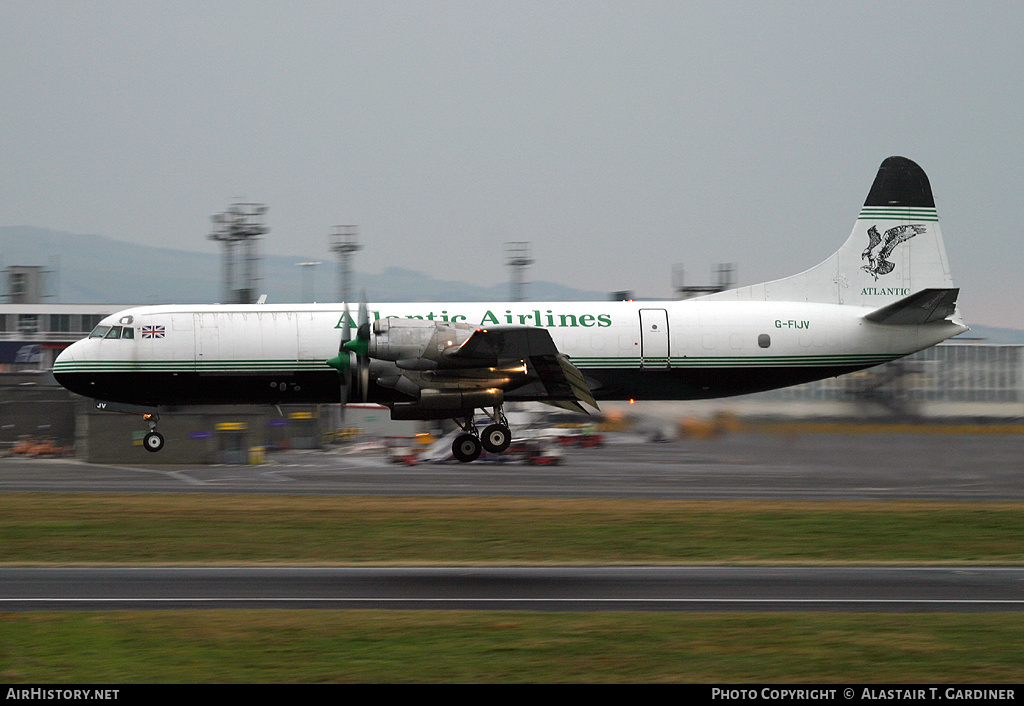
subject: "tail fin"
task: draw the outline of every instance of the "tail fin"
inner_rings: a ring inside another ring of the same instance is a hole
[[[923,170],[909,159],[893,156],[882,163],[850,237],[840,249],[824,262],[802,273],[782,279],[709,295],[705,299],[722,299],[796,301],[845,304],[879,308],[926,289],[952,289],[953,285],[930,184]]]

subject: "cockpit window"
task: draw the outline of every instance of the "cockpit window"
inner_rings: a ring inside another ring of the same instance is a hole
[[[121,339],[134,339],[134,328],[130,326],[109,326],[101,325],[95,327],[88,337],[90,338]]]

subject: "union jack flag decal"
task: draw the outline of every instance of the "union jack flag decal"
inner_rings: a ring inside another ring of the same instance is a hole
[[[165,336],[165,327],[162,325],[151,325],[142,327],[141,331],[143,339],[164,338]]]

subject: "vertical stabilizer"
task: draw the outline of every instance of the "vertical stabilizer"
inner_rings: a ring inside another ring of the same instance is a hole
[[[926,289],[951,289],[953,285],[930,184],[924,171],[910,159],[894,156],[885,160],[881,165],[849,238],[839,250],[822,263],[802,273],[782,279],[709,295],[705,299],[784,301],[799,301],[856,305],[876,308],[884,306]]]

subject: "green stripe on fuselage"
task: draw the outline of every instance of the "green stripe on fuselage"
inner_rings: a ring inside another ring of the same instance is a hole
[[[570,360],[577,367],[583,369],[640,369],[643,363],[667,364],[673,368],[720,368],[749,367],[754,368],[789,367],[865,366],[883,363],[898,357],[891,354],[850,354],[846,355],[791,356],[674,356],[668,359],[663,357],[642,359],[638,357],[575,357]],[[175,371],[216,372],[262,372],[317,371],[328,368],[323,360],[218,360],[217,361],[77,361],[55,364],[54,373],[117,372],[171,372]]]

